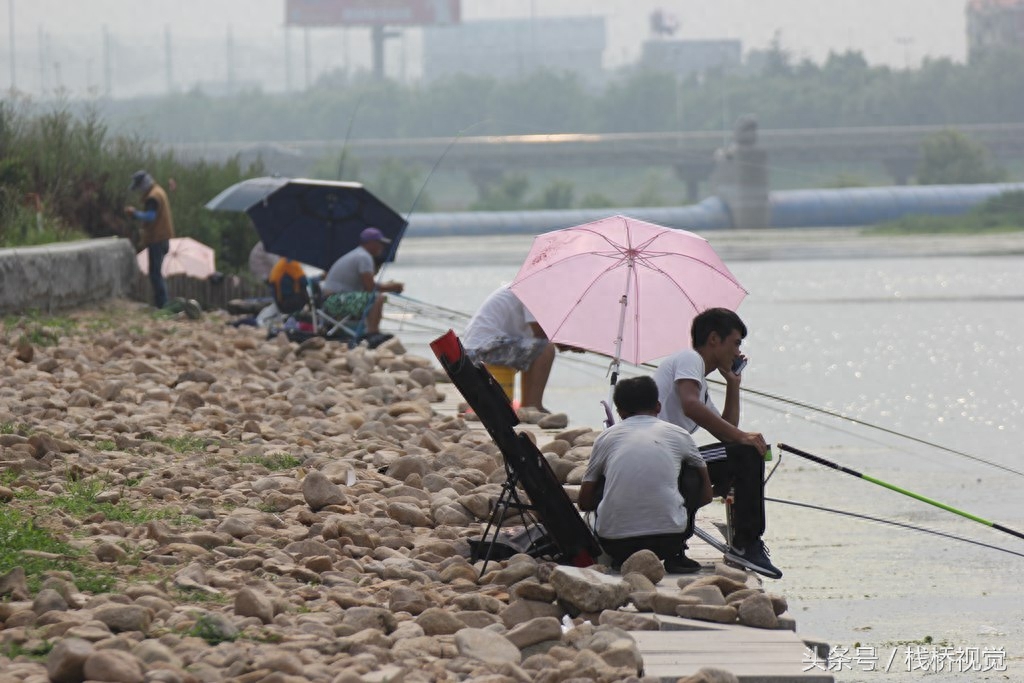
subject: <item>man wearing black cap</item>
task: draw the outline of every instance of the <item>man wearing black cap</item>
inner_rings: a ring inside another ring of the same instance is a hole
[[[388,292],[401,293],[404,288],[403,283],[391,281],[378,283],[374,280],[377,268],[375,259],[382,255],[390,242],[377,227],[369,227],[360,232],[361,245],[340,257],[332,266],[320,286],[322,292],[328,296],[323,305],[324,311],[329,315],[339,319],[347,317],[361,318],[366,315],[366,338],[371,346],[376,346],[392,336],[380,334],[380,325],[385,297],[377,294]]]
[[[129,192],[140,192],[143,204],[141,211],[130,205],[124,208],[125,214],[140,221],[142,225],[139,248],[148,250],[148,274],[153,290],[155,306],[162,309],[167,302],[168,297],[166,285],[162,273],[162,263],[169,250],[169,240],[174,237],[173,219],[167,195],[148,172],[141,170],[133,174],[129,188]]]

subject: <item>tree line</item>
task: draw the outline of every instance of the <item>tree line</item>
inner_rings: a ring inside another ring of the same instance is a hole
[[[869,65],[861,52],[832,53],[822,64],[795,60],[776,43],[763,54],[758,70],[714,71],[683,79],[668,71],[629,68],[611,76],[603,88],[590,87],[574,74],[539,71],[516,81],[460,75],[427,84],[407,85],[337,72],[324,76],[306,92],[282,94],[254,90],[230,96],[208,96],[197,90],[161,97],[99,103],[112,126],[164,141],[232,141],[326,139],[354,138],[453,137],[461,133],[477,135],[576,132],[596,133],[692,131],[728,129],[740,114],[755,113],[761,128],[808,128],[901,125],[949,125],[1024,122],[1024,50],[994,52],[966,65],[947,59],[930,59],[914,70]]]

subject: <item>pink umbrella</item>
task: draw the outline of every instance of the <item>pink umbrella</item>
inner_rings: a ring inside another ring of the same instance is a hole
[[[705,239],[695,234],[618,215],[587,224],[546,233],[536,237],[525,262],[510,287],[530,311],[552,341],[612,356],[612,386],[617,381],[620,359],[636,364],[663,357],[690,345],[691,319],[706,308],[723,307],[735,310],[747,293]]]
[[[162,264],[161,271],[165,277],[177,274],[183,274],[188,276],[203,279],[216,272],[215,263],[215,253],[212,248],[192,238],[185,237],[169,239],[169,251]],[[148,248],[139,253],[137,257],[139,268],[144,274],[148,274]]]

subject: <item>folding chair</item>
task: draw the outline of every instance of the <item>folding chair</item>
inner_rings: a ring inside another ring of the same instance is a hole
[[[354,341],[362,337],[364,323],[362,319],[357,319],[353,316],[338,318],[333,317],[323,310],[322,306],[325,299],[320,289],[317,281],[307,279],[306,286],[308,306],[314,333],[330,338],[344,337]]]

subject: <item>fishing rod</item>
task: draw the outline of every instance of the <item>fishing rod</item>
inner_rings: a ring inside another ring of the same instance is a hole
[[[393,254],[396,249],[399,242],[408,228],[410,219],[432,176],[449,152],[460,139],[470,130],[488,122],[487,118],[470,125],[460,130],[457,134],[445,148],[428,173],[414,199],[405,218],[406,225],[402,229],[397,238],[393,241],[389,250],[389,256]],[[378,277],[378,282],[382,277],[387,264],[387,259],[381,267]]]
[[[1019,476],[1024,476],[1023,472],[1002,464],[933,442],[848,416],[841,413],[754,389],[741,387],[741,390],[754,395],[775,400],[808,410],[851,422],[858,425],[874,429],[912,441],[1000,469]],[[724,385],[724,381],[709,379],[709,383]]]
[[[924,445],[1005,471],[1009,473],[1024,477],[1024,472],[1005,465],[924,439],[875,424],[828,409],[745,386],[740,386],[741,392],[780,402],[814,412],[879,431]],[[724,380],[715,379],[708,377],[707,383],[725,387]],[[640,366],[653,371],[657,366],[651,363],[645,363]]]
[[[1024,476],[1024,472],[978,456],[872,423],[825,408],[741,385],[741,391],[754,396],[798,407],[811,412],[842,420],[937,449],[1020,476]],[[468,320],[470,316],[462,312],[428,304],[400,295],[412,302],[425,306],[431,306],[450,314]],[[593,365],[584,358],[568,358],[580,365]],[[657,366],[651,363],[643,363],[636,367],[653,371]],[[707,378],[708,383],[724,386],[725,382],[717,379]]]
[[[812,461],[819,464],[853,476],[931,505],[1019,538],[1024,539],[1024,534],[999,524],[953,507],[862,473],[821,457],[784,444],[778,443],[779,449]]]
[[[955,540],[991,549],[1018,556],[1024,558],[1024,553],[1016,551],[949,533],[878,517],[796,501],[775,498],[766,496],[764,500],[770,502],[801,507],[819,511],[832,513],[921,532]]]
[[[471,316],[463,312],[437,305],[432,303],[419,300],[402,293],[395,296],[404,302],[408,302],[412,306],[406,306],[406,308],[413,309],[415,305],[425,309],[431,309],[439,311],[456,320],[465,321],[469,320]]]
[[[355,119],[363,100],[363,95],[360,95],[349,119],[341,153],[339,156],[337,175],[337,180],[342,181],[343,175],[345,164],[347,158],[348,146]]]

